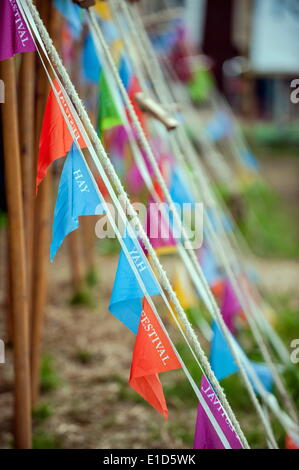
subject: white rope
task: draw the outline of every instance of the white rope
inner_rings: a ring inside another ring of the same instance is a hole
[[[42,22],[36,9],[31,0],[26,0],[27,5],[48,52],[59,73],[85,127],[90,135],[93,142],[96,148],[97,154],[115,187],[119,195],[121,195],[126,203],[132,218],[148,251],[152,258],[162,284],[175,307],[184,326],[186,333],[193,345],[197,354],[200,359],[207,377],[222,403],[224,408],[240,439],[244,447],[248,448],[247,442],[237,420],[234,415],[223,391],[215,376],[195,334],[183,310],[178,301],[176,296],[160,263],[138,219],[138,217],[128,198],[100,141],[78,96],[76,91],[62,63]],[[19,3],[25,4],[25,0],[19,0]]]
[[[140,123],[126,91],[118,73],[118,71],[111,55],[107,44],[99,27],[94,13],[88,12],[90,26],[93,36],[97,36],[113,75],[126,105],[134,126],[138,134],[141,144],[145,151],[153,168],[155,174],[167,201],[174,216],[175,221],[181,230],[183,240],[187,243],[188,241],[186,233],[171,197],[165,182],[161,174],[154,155],[144,133]],[[219,309],[206,281],[194,252],[190,249],[189,255],[199,273],[200,279],[207,293],[207,297],[212,307],[216,318],[222,328],[232,353],[238,366],[245,385],[248,391],[250,397],[267,434],[270,440],[273,444],[273,448],[277,447],[273,433],[267,421],[262,408],[257,398],[251,383],[247,376],[246,371],[235,350],[232,342],[229,337],[229,333],[223,320]],[[97,42],[94,43],[97,47]]]
[[[237,279],[231,268],[227,255],[219,242],[217,234],[208,218],[206,217],[209,234],[213,237],[214,241],[217,245],[217,250],[222,261],[230,281],[237,297],[246,315],[255,339],[260,348],[264,358],[272,373],[275,382],[284,401],[285,401],[289,411],[295,420],[297,419],[297,413],[290,397],[272,361],[272,359],[267,347],[251,315],[247,314],[247,309],[254,310],[251,298],[245,299],[243,293],[239,287]],[[127,20],[133,33],[135,33],[135,41],[137,38],[137,26],[138,28],[138,36],[141,40],[143,46],[150,57],[150,61],[144,61],[145,65],[148,65],[148,72],[151,77],[159,97],[164,105],[167,106],[167,99],[170,95],[166,85],[164,87],[164,79],[152,47],[146,34],[136,6],[131,7],[134,11],[134,16],[135,22],[133,22],[129,12],[129,7],[123,2],[121,2]],[[198,160],[195,156],[191,162],[193,168],[198,165]],[[187,150],[184,145],[186,158],[192,153],[189,145]],[[188,139],[186,138],[183,143],[186,144]],[[115,0],[109,0],[113,4]]]
[[[155,158],[146,140],[136,114],[135,114],[122,83],[108,48],[95,20],[93,20],[91,16],[91,27],[95,29],[94,37],[96,33],[102,46],[106,54],[107,59],[112,70],[115,79],[122,93],[125,102],[129,109],[132,120],[138,132],[149,159],[153,166],[155,173],[170,205],[172,205],[172,200],[162,176],[159,171]],[[223,320],[217,305],[213,297],[210,292],[200,267],[199,268],[197,260],[192,251],[190,251],[190,256],[193,255],[193,261],[199,269],[202,283],[207,292],[209,292],[208,299],[210,305],[212,305],[212,309],[214,316],[220,324],[221,327],[234,356],[247,389],[259,416],[266,430],[271,437],[273,443],[275,440],[273,434],[266,420],[261,407],[257,399],[252,386],[247,376],[242,364],[234,350],[232,342],[229,337],[229,333]],[[184,235],[184,229],[181,224],[181,220],[175,219],[181,227]]]

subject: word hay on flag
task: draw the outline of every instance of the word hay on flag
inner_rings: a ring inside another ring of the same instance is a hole
[[[139,284],[136,276],[123,250],[121,250],[115,279],[109,307],[110,312],[115,316],[128,328],[135,334],[137,334],[142,310],[142,300],[144,294]],[[151,296],[156,295],[161,293],[160,288],[153,276],[147,265],[146,259],[142,249],[138,241],[134,242],[130,236],[126,235],[123,239],[132,261],[136,267],[147,292]]]
[[[61,109],[53,89],[51,89],[48,98],[44,115],[39,145],[36,186],[38,186],[46,175],[46,170],[51,163],[56,160],[67,155],[73,143],[73,139],[65,119],[68,120],[73,131],[78,144],[82,148],[87,147],[80,132],[77,127],[74,119],[58,83],[55,79],[53,83],[57,92],[63,111]]]
[[[131,387],[147,401],[167,419],[168,417],[168,411],[163,391],[162,385],[157,374],[164,372],[182,368],[171,345],[152,309],[145,298],[143,301],[143,308],[133,353],[132,363],[129,383]]]
[[[35,44],[18,7],[16,0],[1,0],[0,11],[0,61],[8,59],[19,53],[35,51]]]
[[[200,392],[211,413],[214,417],[232,449],[242,449],[243,447],[220,402],[217,396],[205,376],[203,376],[201,382]],[[209,419],[202,405],[199,403],[196,423],[194,443],[194,449],[224,449],[225,447]]]
[[[53,228],[52,233],[52,240],[50,248],[50,259],[53,260],[58,249],[67,235],[79,227],[78,216],[101,214],[105,212],[104,208],[92,176],[75,143],[74,143],[65,161],[59,184],[58,194],[55,207]]]

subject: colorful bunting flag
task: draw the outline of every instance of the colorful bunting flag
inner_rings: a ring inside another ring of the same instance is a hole
[[[211,367],[215,375],[219,381],[235,373],[238,369],[233,357],[231,351],[223,334],[216,322],[213,322],[212,328],[213,332],[213,336],[211,346],[210,359]]]
[[[171,230],[168,218],[168,214],[167,205],[165,204],[163,205],[166,215],[159,209],[159,204],[155,203],[151,200],[149,204],[147,209],[146,226],[146,232],[149,239],[154,249],[160,254],[167,254],[175,252],[176,243]]]
[[[169,340],[163,330],[151,307],[148,303],[144,298],[142,312],[135,344],[133,354],[129,385],[167,419],[168,417],[168,411],[163,391],[163,388],[158,376],[159,373],[181,368],[181,364],[178,360]]]
[[[194,205],[195,202],[193,197],[188,188],[188,184],[187,183],[180,172],[179,168],[175,167],[173,170],[171,178],[169,191],[171,196],[174,203],[181,205],[188,203],[189,204]]]
[[[92,36],[89,32],[85,38],[83,47],[82,56],[82,69],[83,77],[86,81],[91,83],[98,84],[99,82],[101,71],[101,65],[99,60],[97,54]]]
[[[54,0],[54,6],[68,22],[74,38],[79,38],[81,33],[83,24],[82,17],[82,10],[79,6],[74,4],[71,0]]]
[[[8,59],[19,53],[34,51],[36,48],[33,40],[17,4],[16,0],[2,0],[0,8],[0,61]]]
[[[137,334],[142,308],[142,299],[144,295],[133,270],[130,265],[124,252],[121,250],[115,279],[109,307],[110,312],[114,315],[135,334]],[[147,292],[151,296],[161,293],[159,286],[155,280],[146,263],[146,259],[142,249],[138,241],[133,239],[127,234],[123,239],[132,261],[136,267]]]
[[[100,81],[99,107],[98,122],[98,126],[99,136],[103,136],[104,132],[114,127],[122,124],[122,120],[118,111],[114,96],[113,96],[109,85],[105,76],[102,71]]]
[[[46,174],[46,171],[49,165],[54,161],[66,155],[69,151],[73,143],[73,139],[65,119],[68,120],[73,131],[78,144],[83,149],[86,145],[80,132],[76,125],[75,121],[65,99],[56,79],[53,83],[61,103],[63,111],[62,111],[54,93],[53,89],[51,89],[48,98],[45,111],[40,138],[38,160],[36,186],[38,186]]]
[[[273,383],[273,376],[269,368],[269,367],[264,364],[259,363],[251,361],[250,362],[250,363],[259,379],[266,391],[270,392],[272,391]],[[253,382],[253,387],[255,391],[257,394],[259,393]]]
[[[288,435],[286,435],[285,446],[286,449],[299,449],[299,440],[297,437],[297,441],[290,436]]]
[[[211,413],[217,422],[230,446],[233,449],[242,449],[243,447],[220,402],[216,394],[211,386],[205,376],[202,377],[200,391],[202,396]],[[212,424],[202,405],[199,403],[196,423],[194,443],[194,449],[224,449],[225,447]]]
[[[211,367],[215,375],[219,381],[235,373],[238,369],[233,356],[225,338],[222,332],[215,322],[213,324],[213,338],[212,340],[210,357]],[[254,379],[251,376],[251,367],[266,391],[271,392],[273,383],[273,377],[271,372],[265,364],[254,362],[249,360],[246,355],[237,342],[235,343],[239,349],[239,356],[243,359],[246,372],[247,370],[248,377],[254,389],[255,393],[259,394],[258,388],[255,385]]]
[[[215,115],[212,119],[208,124],[206,130],[207,135],[211,141],[216,142],[222,139],[233,136],[233,124],[230,116],[226,111],[220,110]]]
[[[242,311],[242,309],[232,287],[230,281],[226,280],[224,289],[224,293],[221,308],[221,313],[226,324],[226,325],[233,335],[235,333],[235,319],[236,315]]]
[[[102,201],[96,188],[96,184],[75,143],[74,142],[65,161],[60,180],[57,199],[54,214],[54,220],[52,234],[52,240],[50,250],[50,259],[53,260],[58,249],[67,235],[79,227],[78,216],[101,214],[105,212]]]

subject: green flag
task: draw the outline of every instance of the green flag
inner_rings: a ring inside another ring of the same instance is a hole
[[[122,124],[122,120],[118,111],[115,99],[108,84],[104,73],[101,73],[99,88],[99,100],[98,123],[98,127],[99,135],[102,136],[105,131]]]

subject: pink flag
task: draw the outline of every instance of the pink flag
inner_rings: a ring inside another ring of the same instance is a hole
[[[242,449],[243,447],[221,404],[216,394],[210,385],[205,376],[202,377],[200,392],[211,413],[217,422],[225,437],[232,449]],[[225,447],[208,417],[201,404],[199,403],[196,424],[194,443],[194,449],[224,449]]]
[[[172,231],[169,225],[167,206],[165,203],[164,206],[165,211],[161,212],[159,209],[159,203],[150,202],[147,211],[146,227],[146,231],[152,245],[155,250],[161,253],[169,253],[174,251],[176,244],[176,242],[173,236]]]
[[[33,40],[24,20],[18,7],[16,0],[1,0],[0,11],[0,61],[5,60],[10,58],[19,53],[33,51],[35,50],[35,46]]]
[[[226,281],[225,285],[223,298],[221,308],[221,312],[224,320],[229,330],[234,334],[235,330],[234,320],[236,315],[242,310],[237,298],[235,294],[229,281]]]

